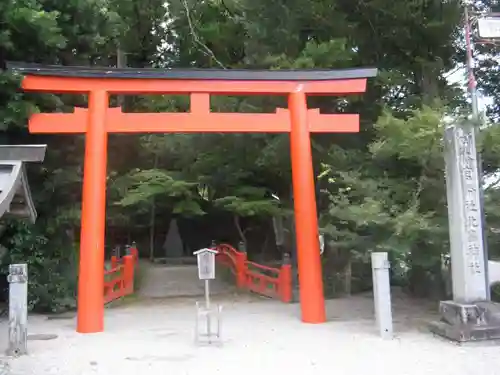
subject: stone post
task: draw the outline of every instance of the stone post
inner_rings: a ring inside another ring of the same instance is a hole
[[[240,241],[238,244],[238,250],[243,253],[246,253],[247,251],[247,247],[245,243],[246,242]]]
[[[281,301],[289,304],[292,300],[292,274],[291,259],[289,253],[284,253],[279,275],[279,290]]]
[[[488,286],[485,268],[486,260],[484,256],[482,217],[480,199],[480,187],[478,172],[474,128],[469,125],[448,127],[445,132],[445,154],[448,209],[451,252],[451,261],[453,300],[457,302],[470,303],[488,300]]]
[[[372,264],[373,289],[375,313],[377,325],[381,338],[386,339],[392,339],[393,335],[392,307],[391,302],[391,295],[389,271],[390,267],[387,252],[374,252],[371,254]]]
[[[489,284],[487,280],[487,260],[485,255],[482,216],[481,197],[481,188],[478,171],[478,164],[475,140],[475,130],[471,123],[448,127],[445,131],[445,147],[446,181],[448,207],[453,301],[440,301],[441,321],[431,323],[431,331],[452,340],[460,342],[500,339],[500,311],[497,306],[489,301]]]
[[[27,264],[11,264],[9,268],[8,283],[9,281],[9,314],[8,345],[7,354],[11,356],[18,356],[27,354],[27,344],[28,288],[28,281]]]

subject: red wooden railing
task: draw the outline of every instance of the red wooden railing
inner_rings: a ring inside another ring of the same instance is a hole
[[[138,251],[136,246],[134,245],[127,248],[127,254],[122,257],[118,255],[113,255],[111,258],[111,267],[109,270],[105,270],[104,275],[104,302],[108,303],[124,296],[132,294],[134,291],[134,275],[135,267],[138,261]]]
[[[244,289],[273,298],[277,298],[286,303],[292,302],[292,278],[291,265],[287,256],[280,268],[269,267],[248,261],[246,252],[240,251],[227,244],[215,245],[215,250],[217,250],[216,260],[220,264],[228,267],[235,276],[237,286]]]

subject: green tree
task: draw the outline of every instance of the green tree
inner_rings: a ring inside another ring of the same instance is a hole
[[[268,69],[379,67],[379,77],[369,81],[367,93],[362,96],[311,98],[310,105],[326,113],[360,113],[362,132],[356,135],[328,134],[313,137],[314,167],[320,177],[318,184],[325,193],[319,199],[322,227],[329,237],[332,262],[325,262],[325,274],[330,277],[338,271],[332,266],[340,257],[364,266],[369,251],[386,248],[401,265],[401,278],[413,288],[433,289],[429,284],[439,282],[438,261],[448,247],[441,137],[444,116],[461,113],[465,103],[463,90],[445,79],[450,71],[461,67],[464,56],[461,28],[461,6],[459,0],[426,2],[411,0],[400,3],[383,0],[352,1],[300,0],[271,2],[262,0],[174,0],[166,6],[161,1],[99,0],[88,1],[34,0],[18,1],[6,0],[0,6],[0,64],[13,60],[68,64],[114,66],[121,55],[131,67],[263,68]],[[172,212],[185,216],[206,214],[212,206],[231,212],[235,219],[234,231],[244,240],[248,230],[245,216],[267,223],[272,215],[287,214],[293,202],[284,198],[280,207],[270,196],[291,197],[291,180],[288,135],[262,134],[171,134],[138,136],[111,135],[109,153],[108,225],[135,228],[149,232],[151,248],[154,244],[155,226]],[[41,217],[33,233],[44,234],[51,245],[62,243],[68,252],[47,255],[48,259],[68,258],[77,239],[81,193],[83,139],[54,136],[30,138],[32,142],[49,142],[48,158],[41,169],[34,168],[31,175]],[[0,76],[0,109],[6,138],[10,143],[26,139],[25,125],[28,114],[38,110],[67,110],[75,105],[86,105],[84,96],[25,95],[16,90],[20,81],[3,72]],[[287,105],[284,97],[243,97],[217,96],[212,99],[213,111],[270,112]],[[123,102],[126,111],[186,111],[190,105],[187,96],[128,96]],[[498,164],[497,132],[492,126],[480,135],[485,171],[493,174]],[[479,70],[481,89],[494,94],[495,77]],[[495,190],[490,188],[488,217],[495,228]],[[495,59],[496,49],[486,50],[490,63]]]

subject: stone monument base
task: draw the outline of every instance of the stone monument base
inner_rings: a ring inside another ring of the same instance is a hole
[[[432,322],[429,327],[432,333],[453,341],[460,343],[464,343],[494,341],[500,344],[500,304],[489,302],[463,303],[452,301],[440,301],[440,309],[441,321],[437,322]]]

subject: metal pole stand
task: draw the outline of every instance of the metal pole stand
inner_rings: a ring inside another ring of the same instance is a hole
[[[201,305],[197,300],[196,305],[196,310],[197,310],[195,326],[195,342],[197,345],[204,344],[221,344],[221,334],[222,318],[221,320],[222,305],[216,305],[211,308],[209,293],[209,280],[205,280],[205,306]]]
[[[204,281],[205,287],[205,303],[203,307],[197,300],[196,305],[195,336],[195,342],[197,345],[204,344],[222,344],[221,335],[221,328],[222,324],[221,319],[222,306],[219,305],[211,306],[210,295],[210,280],[215,278],[215,257],[217,251],[210,249],[200,249],[193,254],[197,256],[198,272],[199,279]]]

